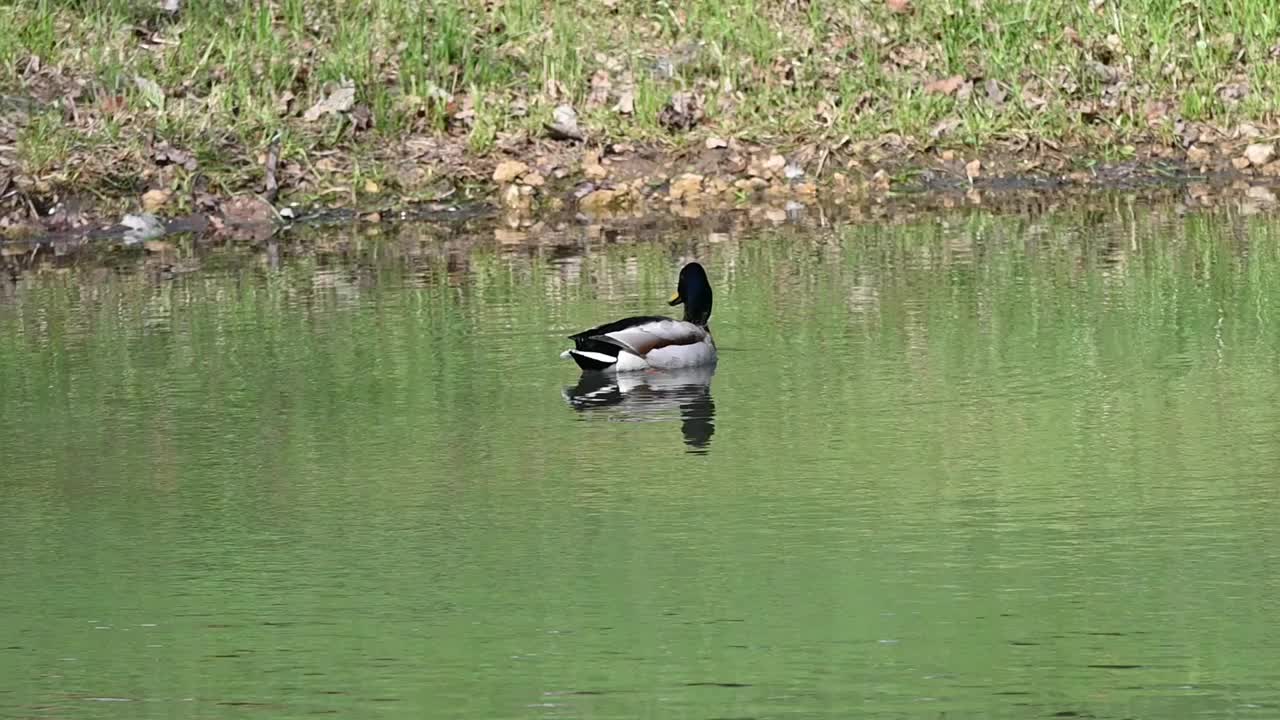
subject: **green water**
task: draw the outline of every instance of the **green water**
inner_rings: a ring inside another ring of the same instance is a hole
[[[961,213],[910,223],[607,235],[571,229],[517,246],[409,227],[385,237],[309,236],[266,254],[179,246],[176,271],[139,259],[25,272],[0,295],[0,718],[438,717],[443,718],[1268,718],[1280,716],[1280,237],[1273,218],[1134,209],[1119,200],[1099,208],[1000,217]],[[722,358],[713,376],[581,387],[573,364],[557,359],[567,333],[623,314],[663,310],[680,263],[695,257],[707,265],[717,292],[713,325]]]

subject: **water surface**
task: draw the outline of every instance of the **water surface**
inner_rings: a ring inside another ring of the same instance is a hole
[[[513,245],[410,226],[377,238],[340,230],[261,253],[177,247],[174,258],[27,271],[0,293],[0,663],[0,716],[40,718],[440,717],[444,718],[1273,717],[1280,713],[1280,546],[1276,514],[1280,483],[1280,249],[1272,220],[1138,207],[1119,200],[1096,208],[999,217],[967,212],[899,223],[741,230],[729,225],[629,235],[570,228]],[[557,358],[568,333],[624,314],[662,311],[682,261],[705,263],[717,291],[712,327],[722,354],[715,372],[602,383]]]

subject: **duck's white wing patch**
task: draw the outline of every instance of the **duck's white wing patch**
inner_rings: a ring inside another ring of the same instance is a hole
[[[653,350],[665,347],[697,344],[707,338],[707,331],[694,323],[676,320],[662,320],[644,323],[601,335],[594,338],[615,345],[632,354],[643,357]]]
[[[568,350],[561,353],[561,358],[566,359],[571,359],[576,355],[590,359],[600,363],[611,364],[616,362],[618,358],[608,355],[588,351]]]

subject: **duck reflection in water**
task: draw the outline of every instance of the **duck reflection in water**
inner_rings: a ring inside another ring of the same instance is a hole
[[[564,388],[563,397],[573,409],[579,412],[622,421],[660,421],[670,419],[678,412],[684,441],[690,453],[707,453],[714,430],[715,407],[710,388],[716,365],[675,370],[658,370],[630,373],[584,373],[577,384]]]

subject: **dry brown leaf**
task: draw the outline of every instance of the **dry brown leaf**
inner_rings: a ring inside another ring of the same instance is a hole
[[[275,108],[277,113],[283,116],[288,116],[290,113],[290,108],[292,103],[296,98],[295,94],[291,91],[285,90],[276,101]]]
[[[1028,110],[1037,110],[1047,105],[1047,100],[1041,95],[1035,92],[1031,83],[1022,87],[1020,94],[1020,99],[1023,106]]]
[[[598,180],[607,177],[608,171],[600,162],[600,156],[597,150],[592,150],[584,153],[582,161],[582,170],[584,175],[589,178]]]
[[[885,5],[891,12],[899,14],[910,14],[914,9],[910,0],[885,0]]]
[[[1225,102],[1230,105],[1236,104],[1243,99],[1248,96],[1250,90],[1249,81],[1246,79],[1241,81],[1233,83],[1223,83],[1216,86],[1215,90],[1218,96]]]
[[[998,109],[1003,107],[1008,96],[1007,92],[1001,84],[994,79],[988,79],[984,85],[986,95],[986,99],[989,104]]]
[[[149,213],[154,213],[166,204],[172,196],[172,191],[161,189],[152,189],[143,194],[141,199],[141,203],[144,210]]]
[[[629,71],[621,74],[616,90],[617,100],[612,109],[615,112],[626,115],[632,115],[635,111],[635,82],[633,74]]]
[[[563,97],[568,97],[570,94],[564,84],[553,77],[548,76],[544,82],[543,93],[548,100],[555,101]]]
[[[658,123],[669,131],[686,131],[697,125],[704,117],[702,96],[691,92],[677,92],[672,95],[671,99],[658,115]]]
[[[950,133],[962,123],[961,119],[953,116],[940,122],[930,130],[930,137],[936,140]]]
[[[633,88],[623,88],[618,95],[618,99],[613,108],[614,111],[625,115],[633,115],[635,111],[635,93]]]
[[[590,92],[586,101],[586,107],[591,109],[603,107],[608,103],[611,89],[610,77],[608,71],[603,69],[595,71],[590,81]]]
[[[965,78],[960,75],[954,75],[947,78],[935,80],[925,84],[924,88],[925,92],[946,95],[954,95],[965,83]]]
[[[922,70],[930,64],[932,57],[931,52],[926,48],[913,45],[899,45],[892,48],[889,53],[890,62],[900,68]],[[892,72],[892,68],[886,68],[887,72]]]
[[[970,181],[981,176],[982,168],[982,163],[980,159],[975,159],[966,164],[965,168],[966,176]]]
[[[336,88],[328,95],[316,103],[304,113],[303,118],[304,122],[314,122],[325,115],[345,112],[353,108],[355,97],[355,90],[353,84],[348,83]]]
[[[141,76],[134,76],[135,85],[147,103],[157,110],[163,110],[165,102],[165,94],[163,90],[155,80]]]
[[[195,171],[198,166],[196,159],[188,152],[172,147],[166,142],[162,141],[155,146],[152,153],[153,158],[158,166],[173,165],[180,166],[188,171]]]
[[[1162,123],[1169,115],[1170,111],[1170,103],[1157,100],[1149,100],[1146,105],[1145,116],[1149,126],[1155,127]]]
[[[891,186],[891,180],[889,175],[883,168],[875,172],[870,181],[870,188],[875,191],[886,192],[890,190]]]

